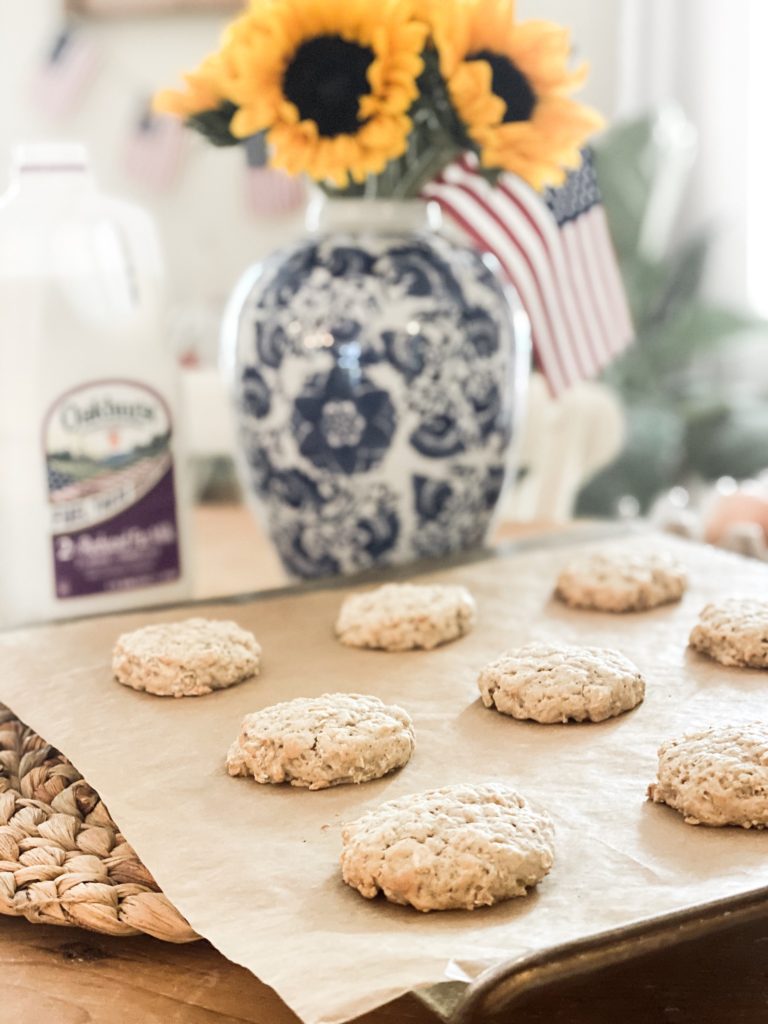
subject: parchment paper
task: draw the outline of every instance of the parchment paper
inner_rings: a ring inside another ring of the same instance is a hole
[[[470,636],[432,652],[394,654],[346,649],[333,640],[332,627],[342,591],[323,590],[247,603],[196,608],[194,613],[233,618],[255,631],[265,650],[262,676],[237,688],[198,699],[163,699],[130,691],[110,681],[110,652],[117,633],[149,622],[184,617],[178,611],[122,616],[7,635],[0,642],[0,699],[68,756],[96,789],[164,891],[200,934],[271,986],[307,1024],[337,1024],[412,989],[456,977],[473,977],[492,964],[557,943],[768,884],[768,832],[690,827],[673,810],[645,802],[645,788],[655,773],[657,747],[664,738],[694,727],[761,716],[768,696],[768,672],[726,669],[686,650],[686,637],[703,603],[728,593],[765,596],[768,567],[708,549],[673,541],[691,569],[691,588],[681,604],[623,617],[574,611],[549,600],[557,569],[577,551],[568,545],[455,568],[426,578],[467,584],[479,600],[479,624]],[[365,899],[340,881],[340,824],[385,799],[432,786],[502,779],[552,811],[557,827],[556,866],[534,894],[487,910],[425,914]],[[382,781],[317,792],[265,786],[226,776],[223,759],[245,713],[283,699],[334,691],[367,692],[404,706],[414,716],[418,744],[410,766]],[[636,711],[599,725],[542,725],[513,721],[481,706],[475,682],[479,667],[505,649],[533,638],[616,646],[635,661],[648,679],[647,699]]]

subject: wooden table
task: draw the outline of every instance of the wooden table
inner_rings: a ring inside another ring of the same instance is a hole
[[[33,925],[22,919],[0,917],[0,1020],[5,1024],[158,1024],[298,1024],[298,1019],[269,988],[258,981],[250,972],[227,961],[206,942],[179,946],[144,937],[117,939],[75,929]],[[360,1020],[366,1024],[435,1024],[433,1015],[410,995]]]
[[[113,939],[78,930],[32,925],[21,919],[0,917],[0,1024],[296,1024],[297,1020],[274,993],[246,971],[228,962],[206,942],[177,947],[147,938]],[[491,1023],[497,1024],[557,1024],[755,1024],[764,1024],[768,1018],[768,919],[733,929],[564,984],[531,998],[512,1015],[503,1015]],[[242,508],[202,508],[197,515],[198,579],[197,596],[206,597],[276,586],[284,582],[282,571],[263,535]],[[359,1024],[434,1024],[435,1016],[411,995],[359,1019]],[[499,536],[509,538],[552,529],[544,525],[520,527],[506,525]]]
[[[0,918],[0,1018],[4,1024],[261,1024],[297,1024],[298,1020],[271,991],[244,969],[229,963],[206,942],[179,947],[147,938],[115,939],[76,930],[34,925],[16,918]],[[498,1017],[491,1024],[581,1024],[764,1024],[768,1017],[768,925],[768,921],[742,927],[555,987],[530,999],[512,1015]],[[407,996],[359,1019],[358,1024],[435,1024],[436,1018],[412,996]]]
[[[257,591],[283,586],[289,581],[274,550],[265,533],[245,507],[238,505],[208,505],[198,507],[195,511],[192,534],[195,569],[194,598],[201,599]],[[514,523],[500,523],[494,538],[500,542],[519,539],[569,529],[569,523]]]

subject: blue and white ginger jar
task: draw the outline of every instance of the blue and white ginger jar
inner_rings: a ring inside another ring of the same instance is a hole
[[[290,575],[305,578],[354,573],[374,566],[444,555],[483,544],[509,470],[510,446],[527,382],[529,359],[527,323],[510,288],[502,283],[490,258],[435,233],[440,209],[420,201],[337,200],[311,212],[315,229],[301,243],[277,253],[245,274],[233,296],[224,327],[224,355],[235,396],[241,475]]]

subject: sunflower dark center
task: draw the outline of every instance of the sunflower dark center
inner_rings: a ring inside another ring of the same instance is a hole
[[[360,97],[371,91],[366,72],[374,57],[371,48],[344,40],[339,35],[325,35],[313,38],[301,44],[294,54],[283,75],[283,93],[298,109],[301,118],[316,121],[320,135],[333,137],[343,133],[355,133],[361,124],[358,114]]]
[[[529,119],[536,105],[536,95],[527,78],[507,56],[482,50],[467,56],[466,60],[484,60],[490,64],[492,71],[492,91],[506,103],[506,110],[503,118],[503,122],[524,121]]]

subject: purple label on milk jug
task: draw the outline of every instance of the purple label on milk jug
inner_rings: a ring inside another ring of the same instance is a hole
[[[141,588],[178,579],[181,571],[171,442],[172,426],[169,410],[159,395],[139,383],[110,379],[92,383],[63,394],[46,417],[44,432],[56,596],[63,599],[106,592]]]

